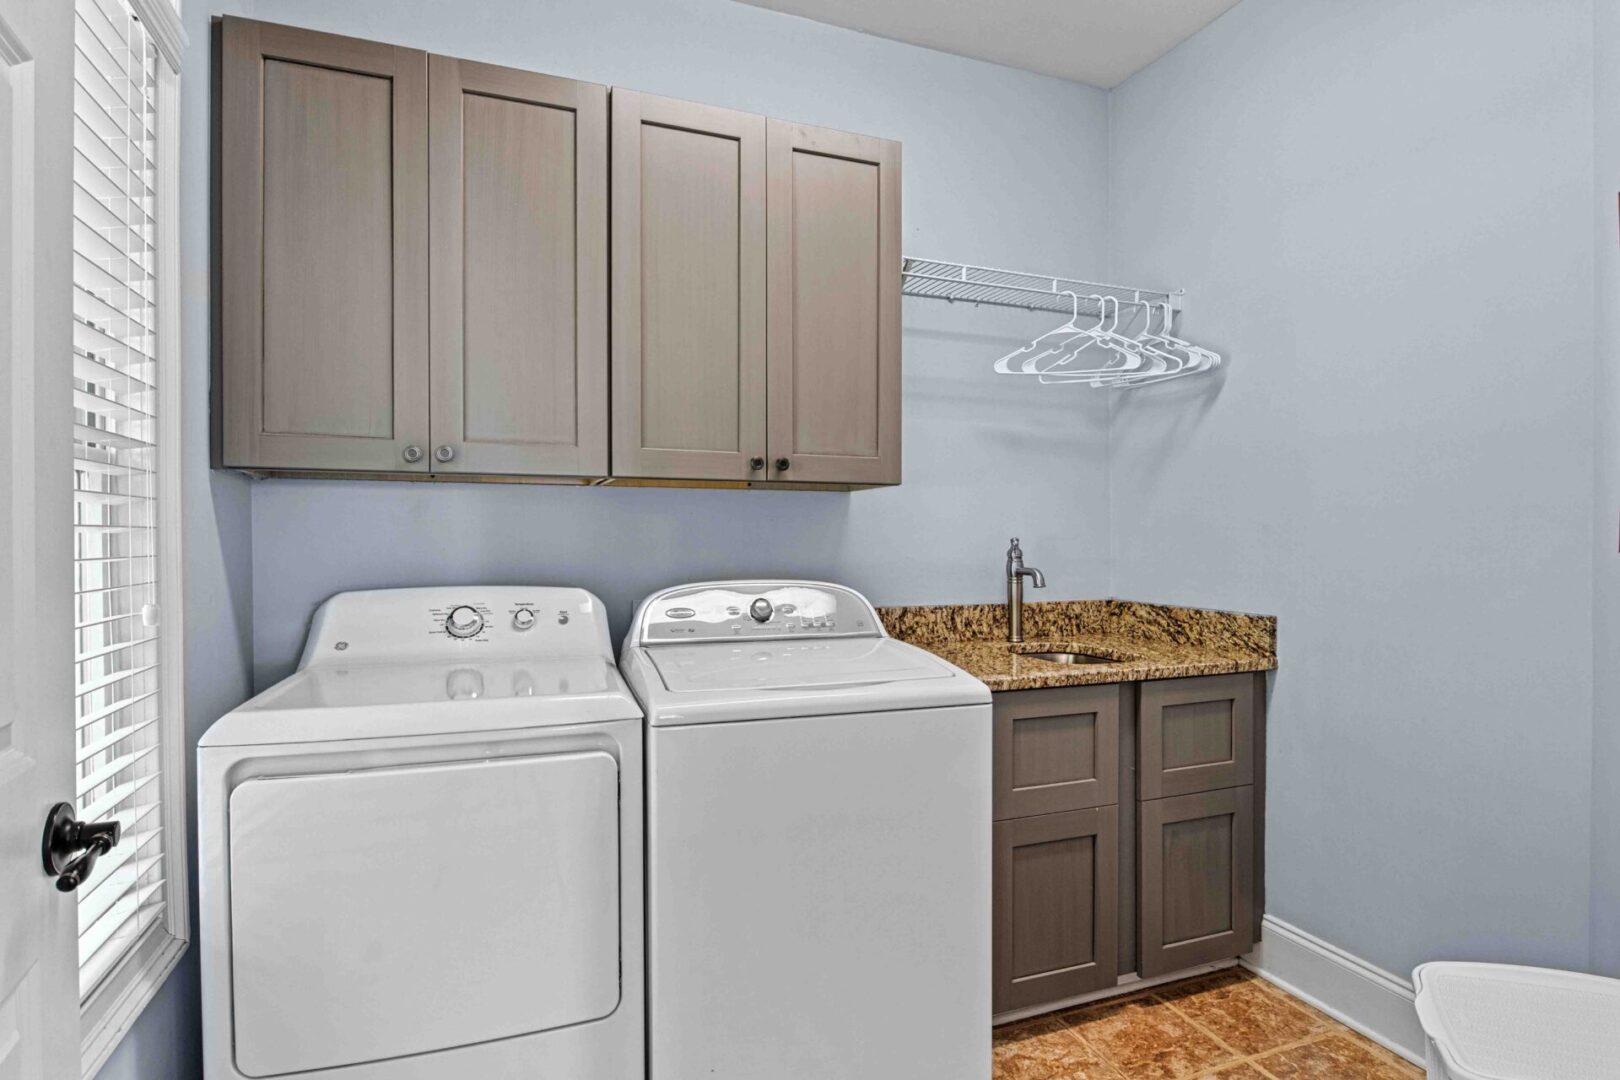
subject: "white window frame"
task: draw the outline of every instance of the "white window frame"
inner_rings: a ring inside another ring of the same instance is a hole
[[[188,809],[184,666],[182,372],[179,236],[179,118],[180,68],[186,40],[178,15],[179,0],[126,0],[143,23],[158,50],[157,296],[158,428],[159,568],[159,689],[162,705],[159,722],[160,788],[166,891],[164,918],[149,928],[81,1006],[81,1062],[85,1080],[94,1076],[160,989],[188,947],[191,935],[188,862]]]

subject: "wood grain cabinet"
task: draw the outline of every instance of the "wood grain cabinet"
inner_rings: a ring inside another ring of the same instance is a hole
[[[893,142],[617,89],[613,93],[613,476],[628,478],[868,485],[900,482],[899,145]]]
[[[1144,978],[1242,954],[1253,945],[1255,825],[1253,787],[1246,786],[1142,802],[1140,810],[1139,974]]]
[[[743,481],[766,476],[766,120],[760,116],[615,89],[612,102],[613,282],[613,474],[619,477]]]
[[[431,433],[435,472],[600,477],[608,468],[607,173],[607,87],[434,55],[429,58],[429,106],[431,354]]]
[[[1150,978],[1241,955],[1255,944],[1263,897],[1264,674],[1241,674],[1005,692],[993,696],[994,738],[993,1001],[998,1016],[1060,1007],[1083,995],[1112,987],[1125,972]]]
[[[427,472],[427,455],[406,453],[428,444],[427,57],[420,51],[227,17],[220,26],[220,75],[218,111],[220,370],[216,373],[222,462],[238,468]]]
[[[218,116],[220,353],[216,375],[220,462],[228,466],[265,471],[600,476],[607,470],[607,88],[289,27],[228,17],[221,22]]]
[[[891,141],[774,120],[768,127],[769,467],[774,480],[898,485],[901,477],[900,276],[900,146]]]
[[[1000,821],[994,827],[993,1011],[1000,1013],[1063,999],[1113,985],[1117,979],[1117,893],[1118,807],[1111,806]]]
[[[895,142],[232,16],[218,23],[217,171],[219,339],[214,383],[216,461],[260,473],[584,479],[853,487],[900,483],[900,146]]]
[[[994,733],[994,807],[997,820],[1096,807],[1118,803],[1119,724],[1121,689],[1117,684],[1032,690],[996,695],[993,699]]]
[[[1152,681],[1142,684],[1140,703],[1140,797],[1144,800],[1238,786],[1253,783],[1255,759],[1253,748],[1258,702],[1253,675],[1241,674]]]

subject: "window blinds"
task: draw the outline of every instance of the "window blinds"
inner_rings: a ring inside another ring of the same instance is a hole
[[[124,838],[78,891],[80,995],[86,999],[153,926],[162,924],[165,900],[159,741],[159,674],[157,421],[156,304],[157,51],[125,0],[76,0],[73,159],[73,439],[77,813],[82,820],[118,819]]]

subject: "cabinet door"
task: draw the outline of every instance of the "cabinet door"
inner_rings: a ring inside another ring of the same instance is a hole
[[[1121,689],[1117,684],[1003,692],[993,697],[995,740],[994,783],[994,813],[997,820],[1089,808],[1117,802],[1120,700]]]
[[[1140,803],[1139,974],[1145,978],[1200,964],[1241,955],[1253,945],[1254,862],[1255,830],[1252,787],[1235,788]]]
[[[759,116],[615,89],[612,95],[612,296],[613,476],[744,481],[765,475],[765,119]]]
[[[770,351],[769,355],[770,477],[777,480],[896,485],[901,479],[900,208],[900,145],[896,142],[772,120],[769,138]]]
[[[1050,1003],[1113,985],[1117,980],[1117,806],[1106,806],[1087,810],[1000,821],[994,824],[993,1011],[999,1013]]]
[[[1254,741],[1257,698],[1254,674],[1239,674],[1153,681],[1142,684],[1140,700],[1140,766],[1139,797],[1145,800],[1251,784],[1254,778]]]
[[[435,472],[548,475],[606,475],[608,465],[607,248],[607,87],[433,55],[430,61],[431,427]]]
[[[420,51],[228,17],[222,22],[218,127],[221,453],[225,465],[253,468],[427,471],[428,455],[407,455],[407,447],[426,447],[428,434],[427,57]]]

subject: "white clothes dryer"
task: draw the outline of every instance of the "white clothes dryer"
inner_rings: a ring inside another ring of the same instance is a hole
[[[318,609],[297,672],[217,721],[199,742],[198,759],[202,983],[205,1069],[209,1080],[297,1076],[323,1080],[640,1080],[644,1075],[642,724],[640,711],[615,667],[602,602],[582,589],[501,586],[385,590],[339,594]]]

